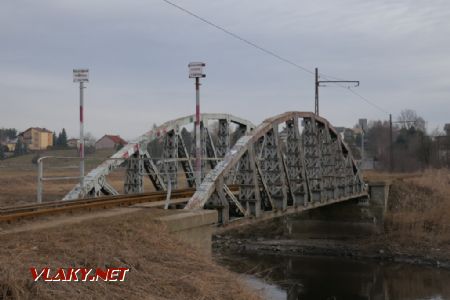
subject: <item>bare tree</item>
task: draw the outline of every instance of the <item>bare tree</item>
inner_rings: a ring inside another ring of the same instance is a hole
[[[424,132],[426,131],[425,124],[425,120],[417,114],[415,110],[409,109],[405,109],[401,111],[399,116],[397,120],[400,122],[402,128],[409,129],[413,127],[417,130]]]
[[[85,134],[84,135],[85,146],[87,147],[91,146],[95,146],[95,143],[97,139],[89,132]]]

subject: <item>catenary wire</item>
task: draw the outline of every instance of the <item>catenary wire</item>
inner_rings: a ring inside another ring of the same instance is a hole
[[[314,74],[314,72],[305,67],[298,64],[280,55],[259,45],[232,32],[223,27],[216,24],[183,7],[172,2],[168,0],[161,0],[166,3],[203,22],[223,32],[228,35],[245,43],[250,46],[255,48],[265,53],[266,54],[274,57],[281,61],[291,65],[301,70],[310,74]],[[340,87],[349,90],[353,94],[370,105],[379,110],[389,115],[389,112],[382,108],[378,105],[369,100],[349,87],[346,87],[338,84],[336,85]],[[337,80],[343,80],[343,79],[322,73],[319,73],[325,78],[331,78]]]

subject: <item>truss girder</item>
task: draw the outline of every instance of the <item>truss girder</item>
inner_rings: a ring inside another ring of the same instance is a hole
[[[291,187],[291,191],[293,195],[292,204],[297,205],[301,204],[304,205],[308,202],[309,198],[305,170],[305,165],[304,154],[302,150],[302,143],[299,128],[298,119],[294,118],[286,122],[286,129],[287,133],[286,144],[286,163],[288,179],[289,179]]]
[[[216,149],[216,153],[218,158],[223,158],[228,150],[229,150],[230,144],[230,133],[229,122],[225,119],[219,119],[218,124],[218,131],[217,138],[218,140]]]
[[[276,208],[282,210],[287,207],[287,200],[286,185],[283,162],[282,161],[281,151],[278,138],[278,125],[273,125],[275,126],[264,134],[265,143],[261,150],[261,159],[260,164],[263,178],[267,185],[269,193],[275,204]]]
[[[144,190],[143,179],[144,169],[144,165],[143,156],[138,153],[134,153],[126,162],[127,166],[126,172],[126,176],[124,186],[124,193],[129,194],[142,193]]]
[[[327,120],[308,112],[288,112],[266,120],[252,131],[241,137],[214,169],[208,173],[198,190],[189,201],[185,208],[189,209],[202,208],[211,199],[221,199],[221,206],[224,207],[223,201],[228,199],[223,196],[219,196],[222,183],[237,170],[236,178],[240,188],[238,200],[250,216],[260,216],[263,210],[285,210],[289,207],[300,205],[309,206],[321,205],[367,196],[367,187],[364,183],[356,164],[352,157],[349,149],[341,139],[339,135]],[[222,220],[228,220],[228,217],[221,217]]]
[[[118,168],[123,166],[127,167],[126,175],[124,179],[124,185],[126,192],[133,193],[142,189],[141,180],[142,174],[147,174],[149,178],[156,190],[166,190],[167,178],[165,168],[167,167],[172,170],[176,170],[179,162],[186,174],[192,174],[192,165],[185,145],[179,137],[179,133],[166,139],[167,134],[171,132],[178,132],[180,128],[194,124],[195,115],[191,115],[169,121],[149,131],[125,146],[97,167],[90,171],[85,177],[83,189],[78,183],[62,200],[72,200],[85,197],[95,197],[107,194],[111,194],[118,193],[106,182],[105,177]],[[243,135],[255,127],[252,123],[244,119],[229,114],[213,113],[201,114],[201,122],[206,124],[210,121],[218,121],[223,127],[218,126],[220,132],[218,137],[222,144],[217,146],[212,143],[212,139],[209,135],[209,148],[215,150],[209,150],[210,154],[205,156],[215,157],[213,153],[216,152],[217,158],[223,158],[226,152],[230,147],[230,132],[226,132],[225,128],[230,128],[230,124],[233,123],[244,129]],[[148,145],[155,140],[163,141],[165,150],[162,157],[151,158],[146,150]],[[142,165],[129,164],[128,159],[137,154],[143,161]],[[188,186],[191,178],[187,176]],[[172,182],[177,183],[175,178],[172,177]],[[219,155],[217,151],[222,151]],[[165,163],[163,158],[167,158]],[[139,173],[132,174],[134,171]]]
[[[177,162],[178,156],[178,134],[175,130],[171,130],[165,134],[164,139],[163,156],[163,160],[161,166],[160,171],[163,175],[163,180],[166,186],[168,186],[170,180],[171,185],[172,189],[176,189],[178,180],[177,174],[178,172],[178,160]]]

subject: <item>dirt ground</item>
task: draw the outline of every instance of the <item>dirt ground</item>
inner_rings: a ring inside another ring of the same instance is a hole
[[[176,240],[166,232],[165,228],[148,221],[150,211],[144,210],[139,212],[112,218],[98,218],[75,225],[65,225],[38,231],[32,231],[10,234],[0,234],[0,299],[65,299],[70,298],[107,299],[259,299],[258,295],[243,284],[238,276],[215,264],[210,258],[202,256],[193,248]],[[131,269],[124,282],[33,282],[29,267],[43,268],[76,267],[98,268],[113,267],[123,267]]]

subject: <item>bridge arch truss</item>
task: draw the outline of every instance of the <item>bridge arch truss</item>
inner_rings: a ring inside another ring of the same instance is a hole
[[[219,210],[219,222],[228,223],[231,217],[260,217],[266,212],[282,212],[299,208],[306,209],[361,197],[367,197],[367,187],[347,145],[343,142],[339,134],[327,120],[309,112],[288,112],[265,120],[257,127],[240,138],[225,156],[206,177],[186,206],[185,209],[199,209],[203,208]],[[238,195],[233,194],[227,186],[231,184],[238,184]]]
[[[123,191],[126,194],[140,193],[144,191],[144,176],[148,176],[155,190],[162,191],[167,190],[169,179],[173,189],[178,187],[180,179],[179,171],[184,174],[185,179],[184,186],[195,187],[193,163],[194,158],[192,149],[188,145],[188,139],[195,140],[194,133],[182,130],[189,126],[194,126],[195,115],[191,115],[169,121],[149,131],[124,147],[86,175],[83,188],[78,183],[62,200],[72,200],[85,197],[96,197],[104,195],[116,195],[120,193],[108,182],[108,175],[115,170],[122,167],[126,169],[124,178]],[[201,114],[201,138],[203,175],[210,170],[214,169],[218,163],[240,137],[248,133],[256,127],[252,123],[244,119],[229,114],[211,113]],[[155,156],[155,148],[159,148],[159,153]],[[211,127],[211,123],[216,124]]]

